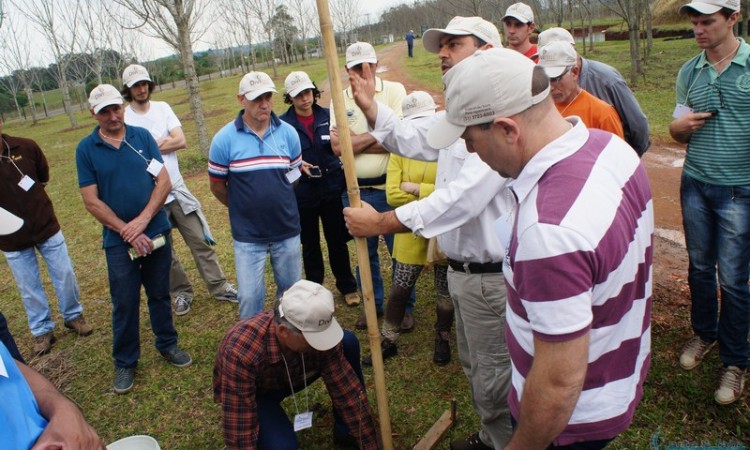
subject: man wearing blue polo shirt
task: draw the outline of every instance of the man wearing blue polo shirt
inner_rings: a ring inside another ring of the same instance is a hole
[[[263,72],[250,72],[241,79],[237,98],[243,108],[234,120],[223,127],[214,137],[210,148],[208,169],[211,191],[218,200],[228,207],[235,254],[236,273],[239,286],[240,319],[248,318],[263,310],[266,295],[264,275],[266,255],[270,253],[278,297],[301,278],[302,268],[300,237],[301,228],[294,190],[294,185],[300,177],[301,147],[297,132],[292,126],[280,120],[272,110],[272,95],[277,92],[271,78]]]

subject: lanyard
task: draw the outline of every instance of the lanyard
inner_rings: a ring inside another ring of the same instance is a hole
[[[4,151],[2,155],[0,155],[3,158],[7,159],[15,168],[18,171],[22,178],[25,176],[25,175],[16,164],[14,160],[12,159],[9,145],[5,139],[2,140],[6,149],[7,149],[8,155],[6,156]]]
[[[294,385],[293,385],[287,362],[282,352],[281,354],[283,362],[284,362],[291,391],[297,415],[300,414],[296,397],[294,390]],[[306,383],[307,379],[304,360],[304,354],[300,353],[302,360],[302,367],[305,396],[306,404],[306,411],[309,411],[309,401]]]

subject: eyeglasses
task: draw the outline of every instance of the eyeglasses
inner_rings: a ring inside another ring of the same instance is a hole
[[[713,83],[709,83],[708,86],[716,91],[718,95],[720,106],[720,108],[724,109],[724,100],[722,92],[720,88],[719,80],[718,79]]]
[[[558,83],[572,68],[572,66],[568,66],[559,76],[555,77],[549,78],[550,83]]]

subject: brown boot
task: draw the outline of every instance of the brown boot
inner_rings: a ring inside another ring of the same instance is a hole
[[[52,331],[38,336],[33,336],[33,350],[36,356],[47,354],[51,351],[52,345],[56,340],[56,339]]]
[[[360,304],[361,303],[361,299],[357,291],[350,293],[344,295],[344,299],[347,305],[350,306],[356,306]]]
[[[87,323],[83,316],[79,314],[79,316],[73,319],[63,322],[65,327],[74,331],[80,336],[84,337],[92,334],[93,328],[89,325]]]

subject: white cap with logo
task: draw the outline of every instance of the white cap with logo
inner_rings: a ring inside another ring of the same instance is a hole
[[[285,78],[285,91],[291,97],[295,97],[303,91],[307,89],[314,89],[315,87],[308,74],[302,71],[293,71]]]
[[[552,27],[541,32],[538,37],[538,48],[542,49],[541,48],[552,42],[559,41],[567,42],[571,45],[575,46],[575,39],[568,30],[560,27]]]
[[[276,93],[277,91],[273,81],[267,73],[263,72],[250,72],[243,76],[240,82],[238,94],[251,101],[264,94],[269,92]]]
[[[535,65],[533,61],[517,51],[506,49],[491,49],[484,51],[479,51],[459,63],[446,73],[443,79],[445,87],[446,113],[428,132],[427,141],[430,146],[436,149],[446,148],[460,137],[468,126],[486,123],[500,117],[509,117],[522,112],[546,99],[549,95],[550,90],[549,86],[537,95],[532,95],[532,82]]]
[[[682,6],[679,10],[680,13],[685,13],[685,9],[689,8],[694,10],[701,14],[710,15],[719,11],[723,8],[727,8],[733,11],[740,11],[740,0],[701,0],[699,1],[692,1],[692,2]]]
[[[88,101],[90,107],[96,115],[102,109],[107,106],[115,104],[123,105],[124,101],[122,95],[115,87],[109,84],[100,84],[91,91]]]
[[[534,16],[532,8],[528,5],[522,2],[518,2],[509,6],[506,10],[505,15],[502,20],[504,20],[509,17],[514,18],[519,21],[526,24],[534,22]]]
[[[377,64],[378,61],[376,53],[372,45],[366,42],[356,42],[348,47],[346,51],[346,68],[350,69],[360,64],[366,63]]]
[[[404,119],[410,118],[408,119],[423,117],[433,115],[437,107],[432,97],[429,93],[422,91],[414,91],[407,95],[402,102],[402,110]]]
[[[553,41],[540,48],[539,53],[538,64],[544,68],[545,72],[549,78],[556,78],[563,74],[568,68],[577,64],[577,53],[574,47],[563,41]]]
[[[334,305],[333,294],[327,289],[319,284],[306,280],[300,280],[290,287],[282,296],[278,307],[280,316],[284,318],[301,332],[310,346],[319,351],[329,350],[338,344],[343,339],[343,331],[334,316]]]
[[[423,35],[423,44],[426,50],[433,53],[438,53],[440,49],[440,40],[443,34],[459,36],[472,35],[491,45],[495,48],[502,48],[501,38],[498,30],[496,26],[490,22],[480,17],[469,17],[455,16],[448,24],[445,29],[432,28],[425,31]]]
[[[146,68],[140,65],[134,64],[125,68],[122,75],[122,82],[127,88],[131,88],[135,84],[141,81],[147,81],[152,82],[152,81]]]

